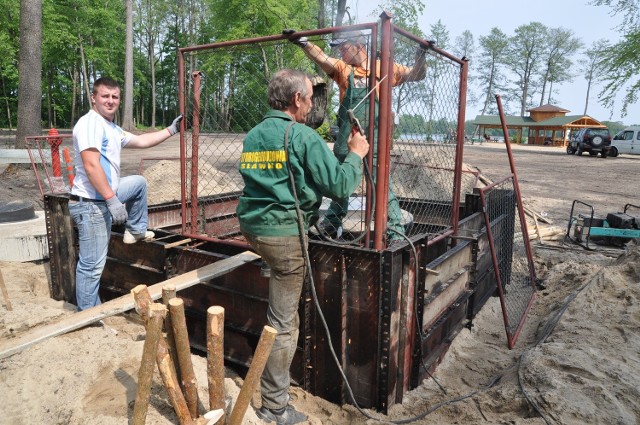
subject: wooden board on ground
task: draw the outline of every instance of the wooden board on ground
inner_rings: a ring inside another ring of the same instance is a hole
[[[0,359],[7,357],[41,341],[78,329],[108,317],[125,312],[134,308],[134,297],[130,294],[123,296],[86,310],[68,316],[56,322],[42,326],[8,341],[0,345]],[[225,274],[245,264],[261,258],[256,254],[249,251],[241,253],[153,285],[148,288],[152,299],[156,300],[162,298],[162,287],[169,284],[174,285],[177,291],[193,286],[199,283]]]

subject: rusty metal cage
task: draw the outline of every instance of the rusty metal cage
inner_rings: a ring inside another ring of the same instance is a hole
[[[404,237],[414,237],[455,232],[462,192],[470,192],[477,175],[462,172],[462,153],[467,63],[396,27],[383,17],[378,44],[378,23],[362,24],[346,27],[299,32],[296,37],[306,37],[332,57],[337,54],[328,47],[330,40],[346,30],[359,31],[365,39],[372,68],[380,67],[378,84],[372,72],[367,85],[370,99],[377,98],[379,112],[371,107],[362,123],[371,147],[368,163],[372,178],[363,180],[358,190],[350,197],[342,232],[334,232],[333,241],[338,242],[357,240],[357,244],[383,249],[387,241],[388,197],[396,195],[401,211]],[[290,34],[272,36],[184,48],[179,50],[179,74],[180,108],[185,117],[180,137],[181,162],[159,161],[148,168],[180,168],[181,187],[165,187],[161,191],[166,197],[150,204],[182,200],[182,235],[207,240],[243,240],[234,210],[244,185],[238,169],[243,140],[247,132],[261,121],[267,110],[267,87],[272,74],[284,67],[305,70],[311,75],[321,72],[299,47],[290,42]],[[314,109],[308,122],[332,145],[331,128],[336,127],[339,91],[327,76],[314,78]],[[395,66],[412,67],[417,52],[426,52],[426,78],[394,86],[391,78]],[[172,179],[162,179],[160,185],[172,185]],[[353,237],[364,233],[365,239]],[[399,124],[394,126],[394,116]]]
[[[41,196],[44,197],[44,192],[59,193],[65,193],[69,192],[72,186],[75,173],[73,162],[74,152],[71,134],[59,134],[53,129],[48,136],[30,136],[25,138],[25,143],[35,177]]]
[[[392,25],[384,15],[380,22],[181,48],[178,56],[180,111],[185,116],[180,133],[180,157],[156,157],[140,160],[139,171],[149,182],[149,225],[156,233],[156,239],[125,246],[117,227],[110,240],[108,263],[101,280],[101,293],[109,299],[129,292],[134,285],[156,283],[251,248],[239,231],[236,207],[244,185],[238,170],[244,137],[262,119],[267,109],[267,86],[272,75],[281,68],[298,68],[317,75],[321,69],[290,39],[305,36],[328,55],[336,55],[327,44],[343,31],[359,31],[365,40],[371,69],[380,69],[379,79],[372,73],[363,88],[370,99],[361,120],[371,147],[367,161],[372,177],[364,179],[351,197],[341,236],[325,241],[317,234],[308,241],[317,303],[308,284],[300,301],[300,335],[291,370],[293,381],[315,395],[337,403],[355,403],[385,412],[433,371],[457,334],[473,317],[497,288],[479,194],[473,190],[479,173],[468,171],[462,164],[467,63]],[[218,304],[225,308],[225,361],[240,368],[248,367],[268,310],[268,279],[260,274],[261,264],[255,261],[229,273],[183,291],[192,347],[205,345],[207,307]],[[57,298],[72,299],[76,249],[65,196],[48,196],[44,202],[49,211],[48,229],[53,255],[52,282]],[[313,79],[315,108],[308,123],[330,144],[335,144],[330,129],[338,123],[340,91],[331,79],[320,76]],[[388,243],[388,198],[393,193],[406,220],[402,232],[412,243]],[[424,51],[426,75],[395,85],[390,76],[397,67],[415,68],[417,53]],[[343,381],[336,362],[348,377]]]

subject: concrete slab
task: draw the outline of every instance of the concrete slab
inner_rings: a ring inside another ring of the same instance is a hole
[[[0,164],[12,164],[31,163],[30,157],[27,149],[0,149]],[[41,163],[43,159],[46,163],[51,164],[51,151],[42,150],[43,158],[41,159],[37,150],[33,152],[35,163]]]
[[[48,244],[46,229],[45,215],[44,211],[35,211],[36,218],[29,220],[17,222],[0,223],[0,261],[7,261],[22,262],[42,260],[49,257]]]

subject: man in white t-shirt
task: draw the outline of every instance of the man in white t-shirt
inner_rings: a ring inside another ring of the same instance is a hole
[[[177,116],[169,127],[159,131],[137,135],[125,131],[113,122],[120,103],[120,87],[116,81],[108,77],[102,77],[95,81],[91,97],[93,108],[78,121],[73,130],[76,173],[69,203],[69,212],[78,228],[79,242],[79,256],[76,271],[76,295],[78,311],[84,310],[100,304],[99,283],[105,265],[112,224],[125,225],[123,243],[134,243],[140,240],[154,238],[154,233],[147,230],[148,219],[147,202],[147,185],[144,177],[137,175],[120,178],[120,154],[122,148],[147,148],[155,146],[178,132],[182,116]]]

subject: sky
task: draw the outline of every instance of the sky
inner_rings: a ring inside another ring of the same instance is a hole
[[[439,21],[448,29],[451,43],[466,30],[470,30],[477,45],[479,37],[488,35],[492,27],[497,27],[509,36],[513,35],[516,27],[536,21],[548,27],[560,27],[573,30],[575,36],[581,39],[586,47],[590,47],[597,40],[606,39],[613,44],[620,39],[620,32],[617,28],[622,21],[622,16],[612,14],[610,7],[589,5],[587,0],[539,0],[535,1],[503,0],[423,0],[425,10],[419,20],[423,32],[429,35],[431,26]],[[567,115],[582,115],[584,111],[587,83],[582,75],[577,75],[572,82],[566,82],[561,85],[555,84],[553,97],[558,100],[554,104],[570,111]],[[629,105],[626,117],[621,115],[621,104],[614,105],[613,111],[598,104],[598,95],[601,85],[591,89],[587,114],[600,121],[619,121],[626,125],[640,123],[640,104]],[[348,0],[349,12],[358,23],[377,21],[377,14],[371,15],[377,8],[378,0]],[[467,104],[466,120],[474,119],[479,109]],[[617,104],[623,98],[619,95]],[[576,54],[574,61],[580,56]],[[502,99],[506,100],[501,92]]]

